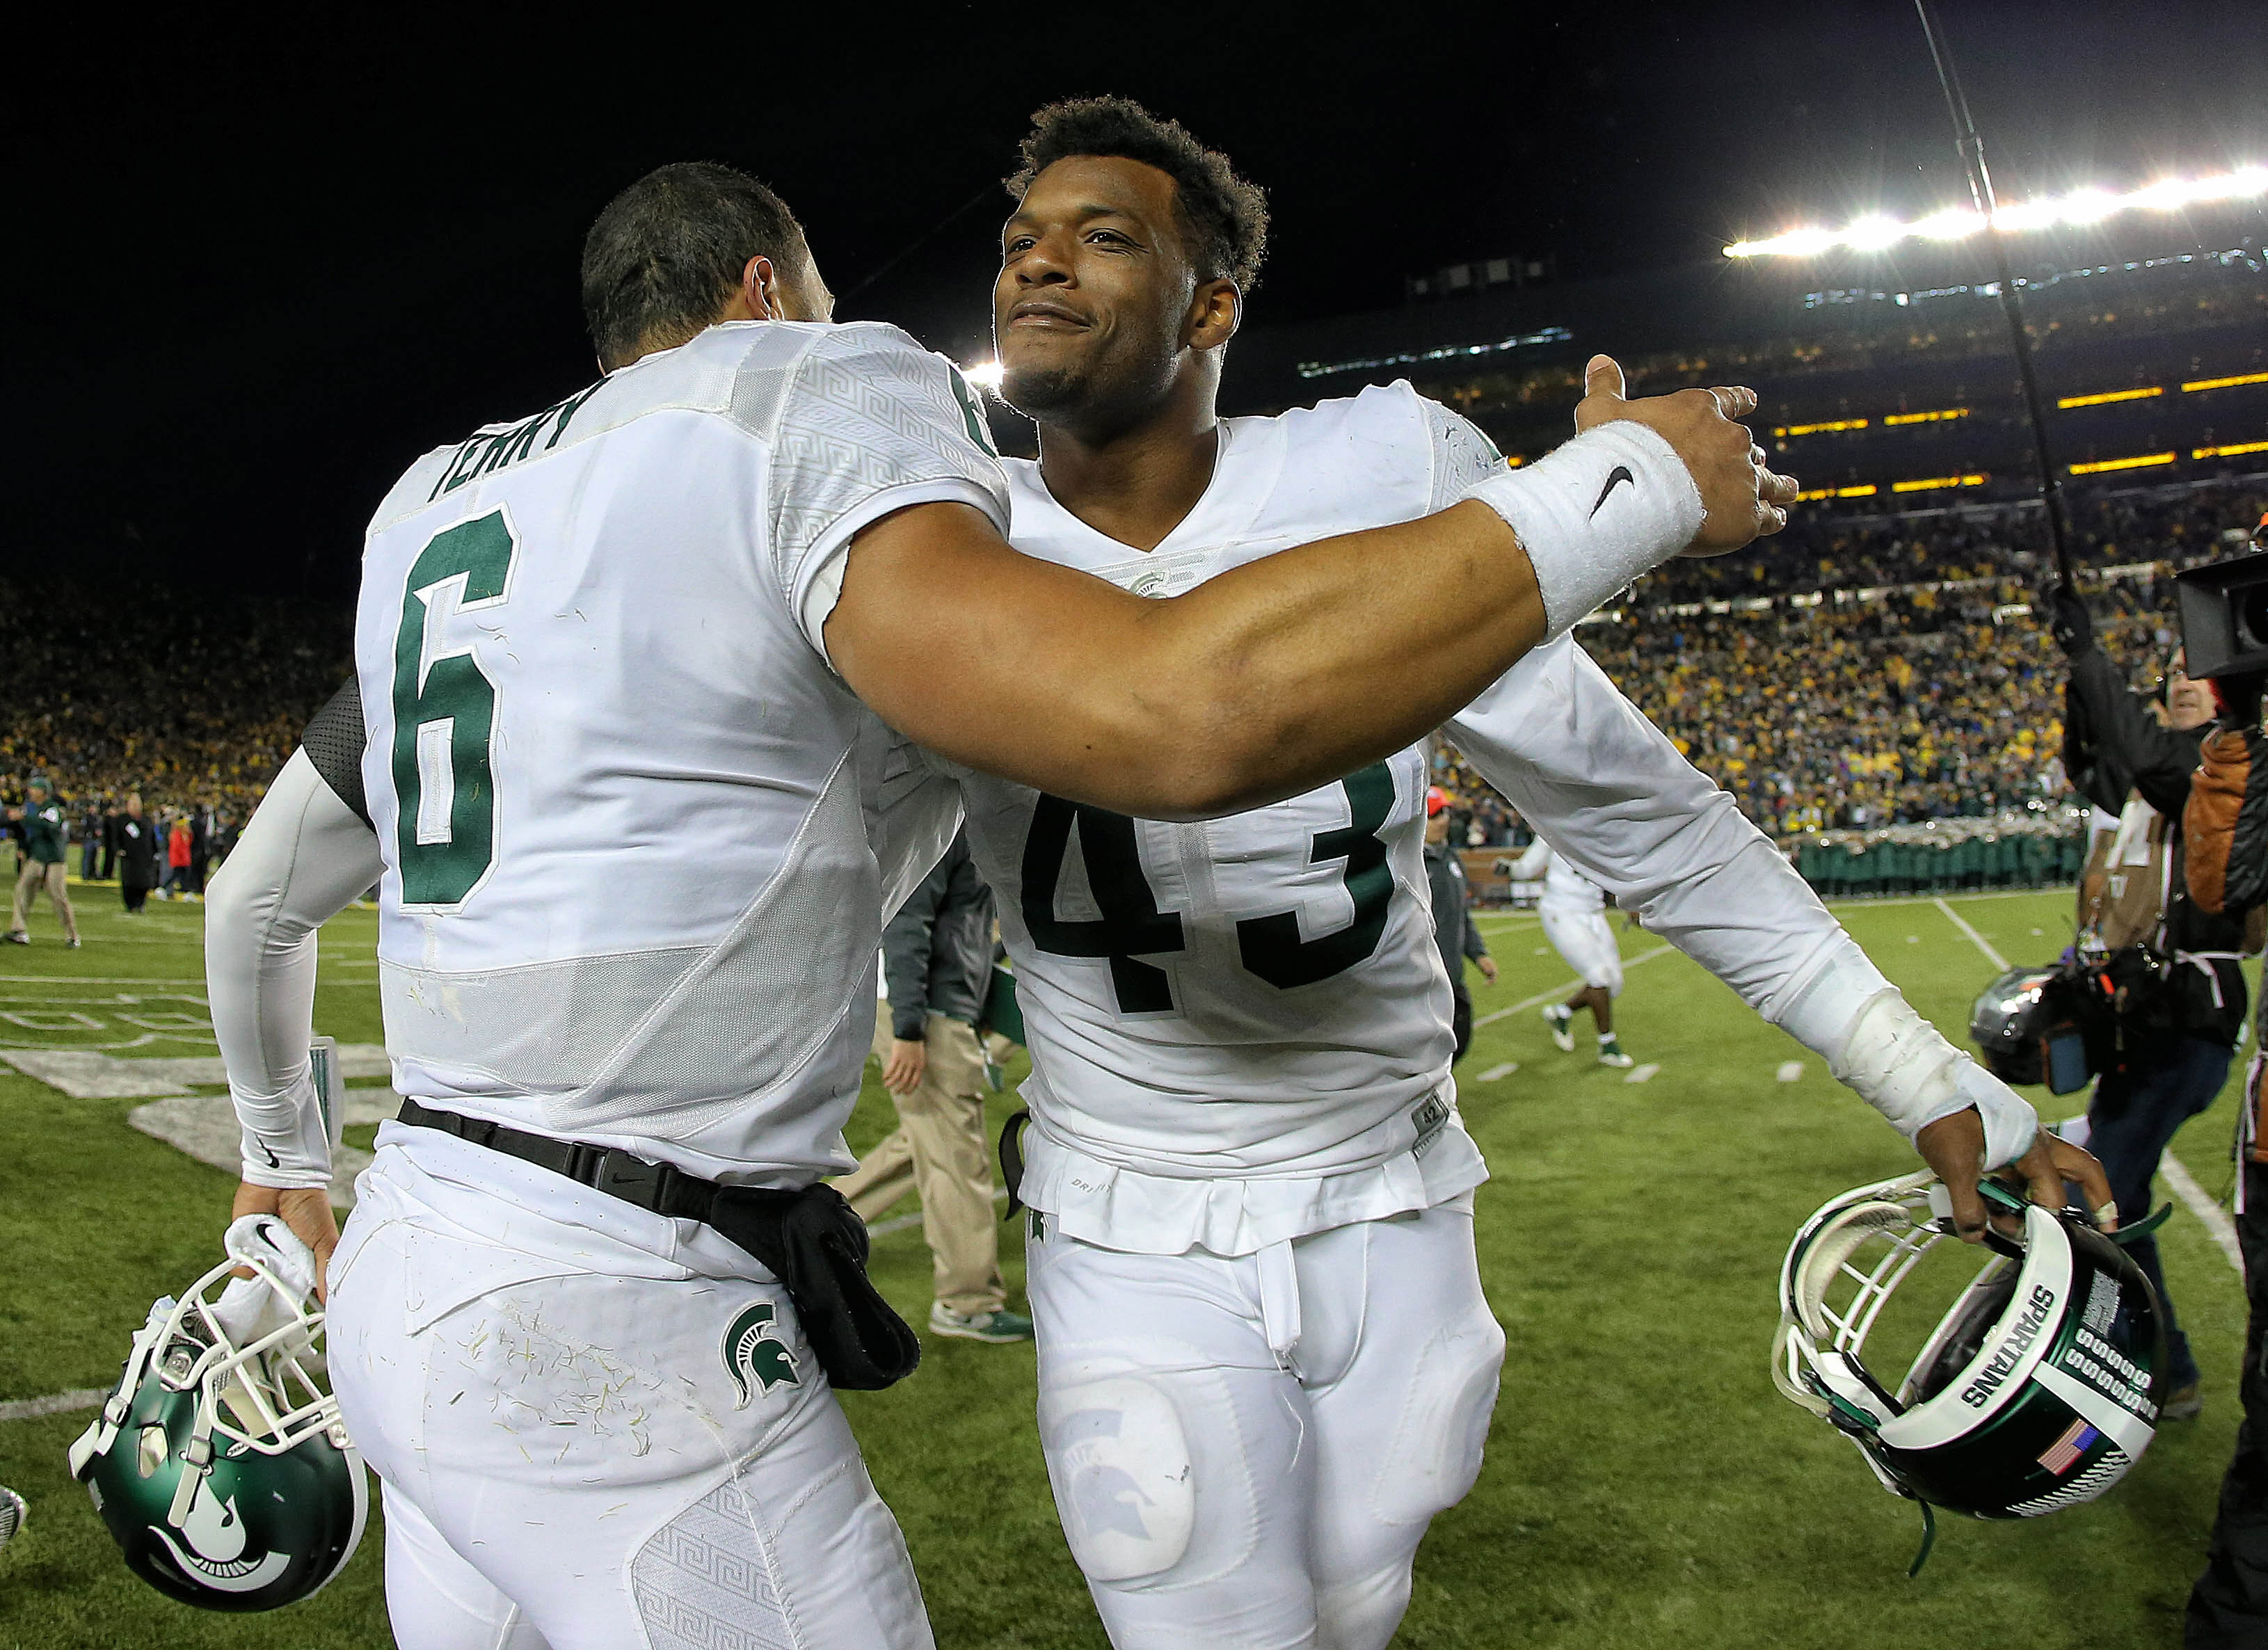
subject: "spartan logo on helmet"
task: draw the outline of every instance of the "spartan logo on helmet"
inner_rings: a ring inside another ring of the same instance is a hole
[[[758,1301],[740,1312],[725,1331],[722,1347],[723,1359],[740,1392],[734,1409],[744,1409],[759,1391],[767,1395],[777,1384],[800,1384],[795,1353],[781,1337],[774,1304]]]
[[[131,1569],[156,1589],[183,1603],[225,1611],[263,1611],[310,1596],[339,1573],[354,1552],[367,1518],[367,1483],[333,1399],[317,1381],[323,1316],[310,1306],[314,1258],[274,1216],[245,1216],[229,1229],[226,1260],[193,1285],[180,1301],[159,1300],[135,1338],[119,1382],[70,1452],[70,1464]]]
[[[228,1593],[253,1593],[274,1582],[291,1563],[291,1555],[274,1549],[247,1556],[250,1537],[239,1514],[236,1498],[216,1496],[206,1481],[198,1483],[193,1491],[190,1504],[177,1542],[172,1532],[158,1523],[148,1528],[184,1572]]]

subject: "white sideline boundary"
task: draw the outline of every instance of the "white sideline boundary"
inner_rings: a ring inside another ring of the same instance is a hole
[[[1564,983],[1476,1019],[1473,1023],[1475,1030],[1511,1015],[1538,1007],[1553,999],[1570,995],[1586,983],[1579,978],[1572,978]],[[1629,969],[1672,951],[1675,947],[1665,943],[1624,961],[1624,969]]]
[[[2184,1165],[2169,1150],[2161,1156],[2161,1173],[2183,1205],[2200,1222],[2241,1278],[2243,1274],[2242,1256],[2232,1219],[2215,1199],[2209,1197]],[[2011,964],[1940,895],[1931,902],[1997,968],[2006,970]]]
[[[40,1397],[0,1402],[0,1423],[83,1411],[98,1407],[108,1396],[108,1389],[86,1389],[71,1390]]]

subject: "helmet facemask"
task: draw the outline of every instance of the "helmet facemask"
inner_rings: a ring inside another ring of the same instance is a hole
[[[2146,1279],[2117,1244],[2070,1215],[2031,1206],[1990,1181],[1984,1190],[1997,1213],[2023,1219],[2021,1241],[1990,1232],[1988,1256],[1923,1337],[1904,1376],[1893,1387],[1867,1359],[1867,1343],[1888,1317],[1910,1325],[1929,1311],[1927,1293],[1893,1302],[1939,1244],[1954,1241],[1944,1190],[1927,1171],[1852,1191],[1822,1207],[1800,1230],[1781,1270],[1782,1322],[1775,1338],[1772,1376],[1781,1393],[1850,1436],[1886,1490],[1980,1518],[2034,1517],[2093,1499],[2110,1488],[2138,1460],[2154,1433],[2162,1359],[2161,1315]],[[1968,1251],[1952,1249],[1926,1271],[1933,1282]]]
[[[321,1384],[323,1314],[312,1300],[313,1257],[275,1216],[246,1216],[229,1229],[229,1258],[198,1278],[180,1300],[154,1303],[99,1416],[71,1447],[70,1462],[136,1572],[173,1597],[215,1609],[263,1609],[308,1595],[342,1567],[360,1536],[368,1501],[361,1466],[334,1400]],[[251,1529],[276,1515],[247,1488],[256,1484],[270,1503],[302,1502],[287,1528]]]

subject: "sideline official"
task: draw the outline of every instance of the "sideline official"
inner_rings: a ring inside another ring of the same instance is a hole
[[[44,890],[59,918],[67,948],[78,948],[81,943],[66,885],[64,807],[46,779],[35,777],[27,782],[26,804],[9,812],[18,819],[25,857],[13,894],[10,923],[4,939],[11,943],[28,945],[27,912]]]
[[[1474,1005],[1464,977],[1466,959],[1476,962],[1490,983],[1497,978],[1497,966],[1470,915],[1470,889],[1461,858],[1447,843],[1447,797],[1439,786],[1427,791],[1427,817],[1424,851],[1437,945],[1453,991],[1453,1028],[1455,1041],[1452,1065],[1462,1059],[1470,1047]]]
[[[873,1052],[898,1110],[899,1127],[866,1153],[857,1170],[834,1183],[870,1226],[910,1191],[920,1194],[924,1234],[934,1260],[934,1298],[929,1325],[932,1333],[996,1344],[1031,1339],[1030,1318],[1007,1309],[998,1261],[990,1167],[984,1127],[984,1063],[977,1031],[994,956],[994,899],[971,860],[965,836],[959,836],[885,929],[883,952],[887,998],[878,1003]]]

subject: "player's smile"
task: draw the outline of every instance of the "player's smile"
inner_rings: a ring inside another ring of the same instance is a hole
[[[1010,308],[1008,319],[1008,328],[1042,330],[1084,330],[1092,326],[1091,320],[1058,298],[1034,298],[1019,301]]]

